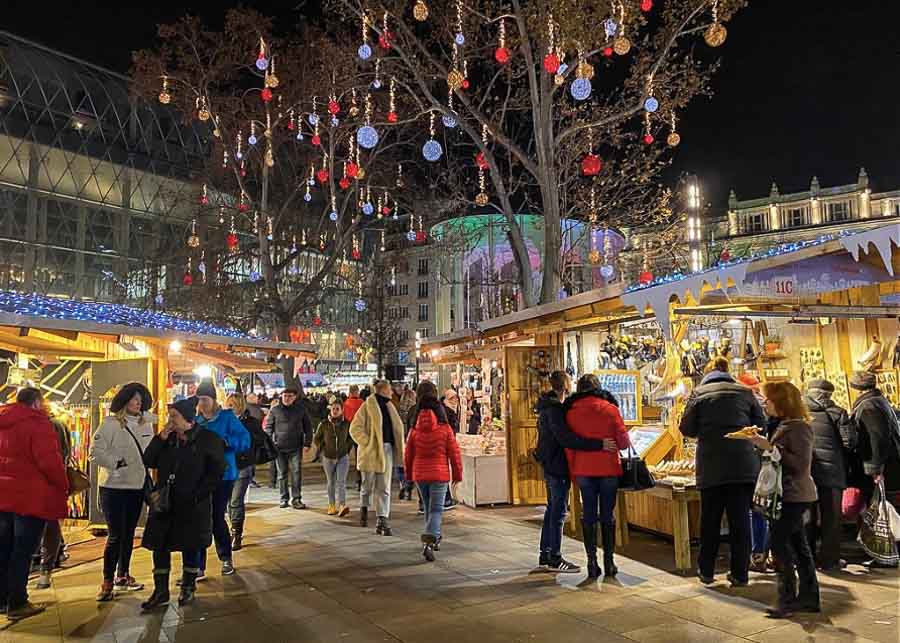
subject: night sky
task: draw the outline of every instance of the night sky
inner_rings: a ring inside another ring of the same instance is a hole
[[[900,164],[896,161],[900,143],[897,102],[900,52],[896,31],[900,12],[900,3],[871,0],[750,0],[750,5],[728,25],[729,39],[721,49],[724,64],[714,81],[715,97],[697,100],[679,121],[683,142],[675,158],[675,171],[698,173],[715,210],[724,207],[730,187],[742,198],[764,197],[775,179],[783,192],[807,189],[812,175],[817,175],[823,187],[855,181],[860,166],[866,167],[875,190],[900,189]],[[123,73],[128,70],[131,50],[154,44],[156,23],[173,21],[188,10],[220,20],[222,8],[211,10],[196,5],[153,2],[131,8],[115,3],[46,3],[15,0],[6,2],[1,28]],[[279,15],[290,18],[298,2],[247,2],[265,13],[277,5]]]

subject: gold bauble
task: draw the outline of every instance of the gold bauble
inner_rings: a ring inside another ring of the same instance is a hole
[[[266,76],[265,82],[265,86],[271,88],[275,88],[279,86],[280,82],[279,78],[273,73],[271,73]]]
[[[462,73],[458,69],[454,69],[449,72],[447,79],[448,85],[451,90],[456,91],[462,88],[465,79]]]
[[[200,109],[198,112],[198,116],[199,120],[204,122],[209,120],[211,116],[209,111],[205,109]]]
[[[565,81],[565,77],[561,74],[556,74],[554,78],[555,86],[559,86],[563,85]]]
[[[589,80],[593,79],[594,75],[594,66],[584,60],[577,65],[575,73],[577,78],[587,79]]]
[[[619,36],[614,40],[613,47],[614,52],[618,55],[626,55],[630,51],[631,47],[631,42],[627,37],[623,36]]]
[[[218,128],[214,128],[213,132],[213,136],[216,138],[218,138],[221,136],[221,132],[220,131]]]
[[[187,241],[187,245],[192,248],[197,248],[200,244],[200,240],[198,236],[194,234],[189,237]]]
[[[475,198],[475,202],[478,206],[482,207],[487,205],[489,201],[488,195],[484,192],[480,192]]]
[[[596,265],[600,263],[601,259],[601,254],[597,249],[590,251],[589,255],[589,259],[592,265]]]
[[[158,98],[160,103],[166,105],[170,103],[171,99],[171,95],[168,92],[164,91],[159,94]]]
[[[350,107],[349,112],[349,116],[352,117],[356,117],[359,113],[359,108],[355,105]]]
[[[667,144],[672,147],[676,147],[680,144],[681,140],[681,136],[676,132],[671,132],[667,138]]]
[[[715,22],[707,29],[704,35],[705,42],[711,47],[719,47],[724,43],[727,37],[727,29],[721,23]]]
[[[420,22],[426,21],[429,15],[429,10],[427,6],[423,0],[417,0],[413,8],[413,15],[415,19]]]
[[[361,167],[359,167],[357,171],[357,177],[356,175],[357,180],[361,180],[365,178],[366,174],[365,170]]]
[[[272,150],[271,148],[267,150],[265,156],[265,163],[267,167],[273,167],[275,163]]]

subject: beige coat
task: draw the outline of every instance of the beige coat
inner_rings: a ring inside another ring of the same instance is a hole
[[[369,396],[354,417],[350,427],[350,435],[358,446],[357,455],[357,469],[360,471],[382,473],[386,473],[386,462],[384,456],[382,426],[382,415],[375,394]],[[396,467],[403,463],[404,436],[404,426],[394,405],[390,401],[387,405],[392,420],[394,439],[394,448],[393,461]]]

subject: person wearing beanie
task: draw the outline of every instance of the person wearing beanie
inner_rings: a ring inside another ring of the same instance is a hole
[[[856,448],[857,432],[846,411],[832,400],[834,385],[826,379],[813,379],[808,382],[804,401],[809,409],[814,441],[811,473],[817,489],[818,501],[812,506],[812,518],[808,524],[807,538],[818,567],[824,571],[840,570],[847,563],[840,559],[841,504],[843,491],[847,486],[848,455]],[[821,547],[816,548],[821,538]]]
[[[148,387],[138,382],[132,382],[122,386],[114,397],[110,406],[110,413],[101,423],[91,440],[89,460],[97,466],[99,487],[98,498],[108,529],[103,561],[103,581],[96,598],[100,603],[114,599],[114,591],[135,591],[143,589],[143,584],[136,581],[129,573],[135,531],[142,511],[147,474],[143,462],[143,454],[154,435],[157,418],[151,411],[153,400]]]
[[[231,533],[225,517],[239,473],[236,461],[236,454],[246,452],[251,446],[252,442],[250,434],[232,410],[219,407],[215,386],[211,380],[203,380],[196,389],[197,408],[196,423],[199,427],[213,432],[225,442],[224,454],[226,463],[224,474],[213,494],[212,501],[213,532],[218,556],[222,564],[222,575],[227,576],[235,573],[233,562]],[[201,553],[200,578],[205,577],[206,563],[206,548]]]

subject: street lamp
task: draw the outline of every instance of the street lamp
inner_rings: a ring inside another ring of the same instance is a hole
[[[419,379],[420,359],[421,349],[421,332],[417,330],[415,334],[415,386],[418,387]]]
[[[702,251],[701,206],[701,192],[697,176],[690,176],[687,181],[687,208],[688,212],[687,223],[687,238],[690,257],[691,272],[700,272],[704,267]]]

